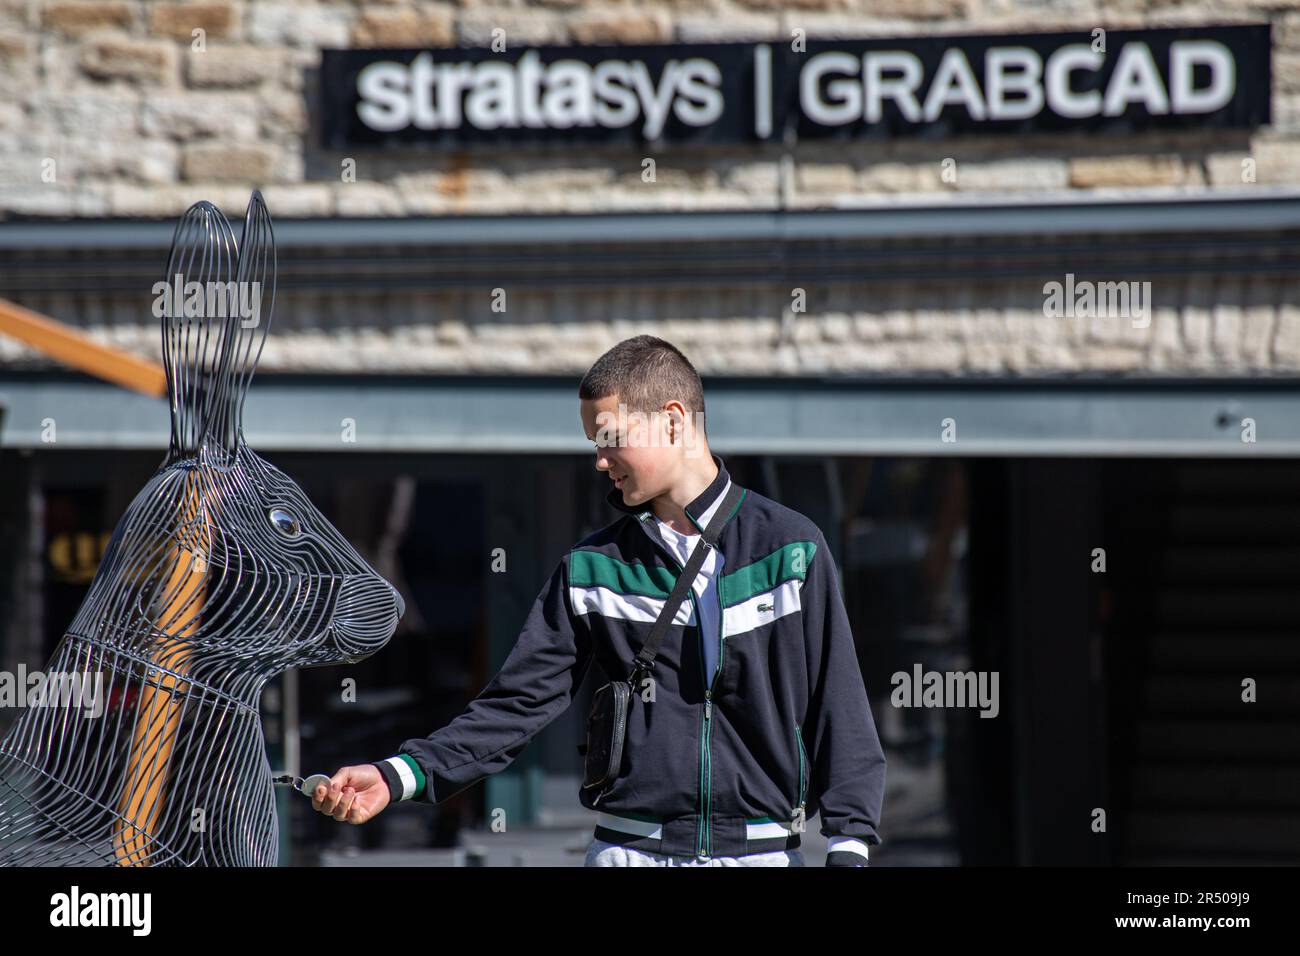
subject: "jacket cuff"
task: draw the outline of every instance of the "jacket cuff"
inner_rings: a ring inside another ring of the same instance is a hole
[[[828,853],[826,861],[826,867],[839,866],[868,866],[868,848],[866,842],[850,837],[831,837],[828,842]]]
[[[392,803],[420,798],[424,793],[427,785],[426,775],[413,758],[405,753],[374,763],[388,785]]]

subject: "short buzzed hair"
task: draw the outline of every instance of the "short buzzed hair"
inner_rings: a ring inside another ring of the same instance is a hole
[[[672,344],[655,336],[643,334],[622,341],[604,353],[590,368],[579,385],[579,398],[585,400],[600,400],[616,393],[629,412],[639,412],[648,416],[660,410],[669,401],[678,399],[685,407],[687,413],[707,436],[704,426],[704,397],[700,377],[691,362]]]

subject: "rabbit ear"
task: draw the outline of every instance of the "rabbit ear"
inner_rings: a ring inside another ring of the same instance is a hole
[[[243,402],[270,329],[270,316],[276,306],[276,234],[270,226],[270,216],[260,190],[253,190],[244,217],[243,235],[239,240],[238,286],[242,315],[231,331],[232,342],[226,379],[230,381],[230,392],[227,404],[229,434],[225,437],[232,447],[235,441],[243,441]]]
[[[171,408],[171,436],[167,462],[196,455],[215,409],[221,407],[220,381],[224,355],[229,351],[226,302],[215,302],[211,290],[227,290],[237,267],[237,244],[229,223],[219,209],[207,200],[192,204],[177,224],[169,255],[161,311],[164,365]]]
[[[242,440],[242,413],[244,400],[268,333],[274,302],[276,278],[276,254],[270,216],[260,191],[254,189],[247,207],[236,265],[235,300],[228,322],[226,348],[223,353],[219,385],[220,401],[215,404],[208,430],[214,442],[232,454]]]

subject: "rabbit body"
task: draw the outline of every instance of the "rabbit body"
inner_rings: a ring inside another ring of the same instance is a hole
[[[390,639],[405,608],[400,597],[322,514],[293,480],[249,448],[242,435],[242,401],[270,319],[266,308],[262,321],[248,327],[240,318],[164,316],[164,355],[172,404],[172,436],[167,458],[119,519],[86,598],[43,673],[80,683],[81,692],[28,706],[0,745],[0,865],[275,865],[279,831],[258,703],[265,683],[289,668],[355,662],[372,654]],[[253,194],[238,255],[225,218],[208,202],[194,205],[178,227],[167,275],[201,268],[243,282],[274,279],[273,243],[262,197]]]

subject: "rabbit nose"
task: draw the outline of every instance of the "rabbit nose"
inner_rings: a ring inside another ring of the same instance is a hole
[[[403,605],[400,599],[395,599],[394,588],[378,576],[362,574],[348,577],[343,582],[339,593],[334,623],[340,645],[350,652],[368,653],[381,647],[393,635]]]

